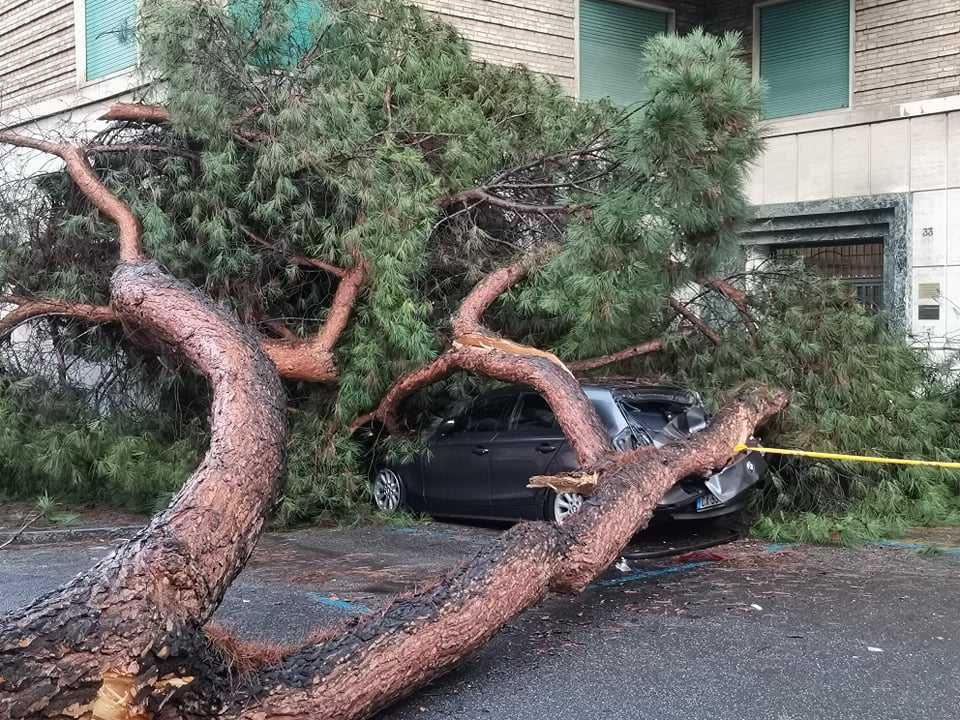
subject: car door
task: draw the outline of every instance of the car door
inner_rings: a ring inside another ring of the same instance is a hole
[[[491,468],[490,477],[492,513],[497,517],[539,519],[542,515],[544,493],[527,487],[530,477],[544,473],[560,449],[565,445],[563,434],[550,407],[542,397],[535,393],[525,392],[520,396],[518,405],[507,430],[499,435],[491,444],[490,461]]]
[[[433,514],[478,517],[490,516],[490,463],[491,443],[506,427],[516,401],[516,394],[499,394],[479,397],[466,414],[455,421],[453,426],[439,433],[430,444],[429,455],[424,461],[425,495],[427,510]]]

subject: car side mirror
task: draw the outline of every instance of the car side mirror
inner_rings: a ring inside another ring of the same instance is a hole
[[[445,435],[449,434],[454,431],[457,422],[455,418],[447,418],[441,422],[439,427],[439,431],[441,435]]]

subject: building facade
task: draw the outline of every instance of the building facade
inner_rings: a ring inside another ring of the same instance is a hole
[[[742,233],[751,258],[801,255],[827,273],[851,282],[864,303],[881,308],[918,340],[936,347],[960,346],[960,0],[418,0],[423,7],[459,28],[480,60],[506,64],[522,63],[559,83],[571,95],[586,99],[608,97],[626,104],[644,99],[644,83],[638,68],[644,42],[656,32],[685,32],[700,26],[711,32],[737,31],[742,35],[743,57],[764,84],[765,151],[753,169],[748,189],[756,217]],[[111,101],[136,87],[135,0],[8,0],[0,11],[0,126],[29,123],[41,131],[69,121],[86,125]]]

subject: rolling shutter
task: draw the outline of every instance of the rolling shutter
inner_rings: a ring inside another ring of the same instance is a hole
[[[763,97],[763,116],[769,119],[847,107],[849,103],[850,61],[850,0],[791,0],[783,3],[760,7],[759,14],[760,77],[766,85]]]
[[[253,64],[263,67],[292,67],[311,49],[315,42],[315,24],[325,15],[325,8],[322,0],[289,0],[286,9],[289,25],[289,36],[275,46],[266,48],[262,46],[252,60]],[[257,34],[260,27],[264,0],[231,0],[229,7],[230,14],[241,22],[244,30],[252,36]]]
[[[622,106],[644,101],[648,97],[645,80],[641,69],[644,46],[651,37],[668,29],[668,13],[605,0],[580,0],[579,43],[580,98],[591,100],[606,98]]]
[[[85,79],[89,81],[98,79],[135,66],[137,61],[136,28],[137,0],[86,0],[84,7]]]

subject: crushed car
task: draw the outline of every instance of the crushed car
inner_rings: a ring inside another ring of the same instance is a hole
[[[372,478],[372,495],[377,508],[387,514],[403,510],[443,517],[508,520],[545,519],[561,523],[580,508],[584,498],[579,493],[527,487],[531,476],[553,475],[576,469],[576,458],[547,402],[528,387],[508,387],[479,395],[463,411],[443,420],[428,434],[424,451],[403,461],[376,461]],[[620,381],[582,385],[606,428],[615,449],[620,452],[651,445],[660,446],[686,438],[707,426],[708,417],[699,394],[683,387]],[[654,517],[682,520],[702,520],[736,513],[743,509],[750,492],[763,478],[767,465],[760,453],[748,452],[736,456],[729,465],[706,476],[683,478],[662,497]]]

